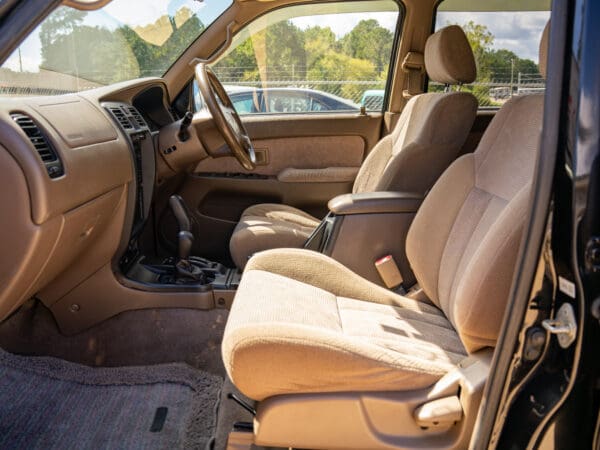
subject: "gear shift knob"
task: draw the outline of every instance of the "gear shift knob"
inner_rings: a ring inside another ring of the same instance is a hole
[[[194,240],[194,235],[189,231],[183,230],[179,232],[178,237],[179,246],[178,251],[178,257],[181,262],[181,260],[188,261],[190,256]]]
[[[191,224],[189,216],[187,212],[186,207],[181,196],[177,195],[172,195],[169,199],[169,204],[172,211],[178,223],[180,231],[184,231],[191,232]]]

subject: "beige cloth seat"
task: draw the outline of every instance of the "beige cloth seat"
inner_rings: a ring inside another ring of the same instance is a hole
[[[474,153],[460,157],[444,173],[433,187],[416,216],[407,236],[407,254],[417,279],[431,303],[417,301],[401,296],[368,282],[330,258],[312,251],[296,249],[279,249],[259,253],[249,260],[231,310],[222,343],[222,354],[226,369],[233,383],[246,395],[257,400],[283,394],[365,391],[404,391],[429,386],[450,370],[466,355],[483,348],[495,346],[508,296],[527,212],[543,117],[543,94],[510,98],[495,116]],[[540,67],[545,71],[545,51],[542,45]]]
[[[466,351],[451,324],[435,306],[402,297],[363,279],[332,259],[318,253],[300,249],[275,249],[255,255],[249,262],[227,323],[222,349],[225,365],[230,377],[238,389],[251,398],[261,400],[278,394],[318,392],[412,389],[429,386],[466,356]]]
[[[283,204],[257,204],[246,209],[236,227],[230,242],[230,250],[237,267],[241,268],[245,266],[248,257],[259,251],[271,248],[301,247],[319,224],[320,220],[301,210]]]
[[[414,97],[407,103],[392,133],[384,138],[375,146],[361,166],[353,187],[353,192],[396,191],[418,192],[425,193],[440,175],[457,156],[472,126],[477,111],[477,101],[472,94],[465,92],[448,92],[423,94]],[[253,254],[266,249],[288,247],[301,247],[320,221],[299,209],[284,205],[263,204],[250,207],[244,211],[230,241],[230,251],[234,262],[241,269]],[[449,85],[469,83],[476,79],[476,69],[472,50],[462,29],[457,26],[450,26],[438,31],[428,39],[425,50],[425,64],[430,79]]]

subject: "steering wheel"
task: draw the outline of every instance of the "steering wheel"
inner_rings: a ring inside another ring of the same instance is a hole
[[[256,158],[254,148],[247,132],[225,89],[212,70],[206,63],[198,63],[195,68],[195,75],[198,83],[198,87],[218,129],[229,147],[233,155],[246,170],[253,170],[256,165]]]

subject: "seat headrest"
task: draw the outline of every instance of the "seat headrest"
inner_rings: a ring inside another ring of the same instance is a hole
[[[429,78],[434,81],[445,84],[457,84],[470,83],[476,80],[477,73],[475,60],[472,49],[462,28],[456,25],[452,25],[441,29],[429,37],[426,43],[424,52],[425,66]]]
[[[539,70],[541,75],[545,80],[547,73],[547,63],[549,44],[550,21],[549,20],[543,31],[542,36],[540,41],[539,52]]]

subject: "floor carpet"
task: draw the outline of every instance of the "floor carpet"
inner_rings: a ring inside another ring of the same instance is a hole
[[[180,364],[111,368],[94,368],[47,357],[27,357],[10,354],[0,349],[0,448],[55,449],[101,448],[110,449],[209,448],[215,434],[217,407],[222,381],[220,377]]]

